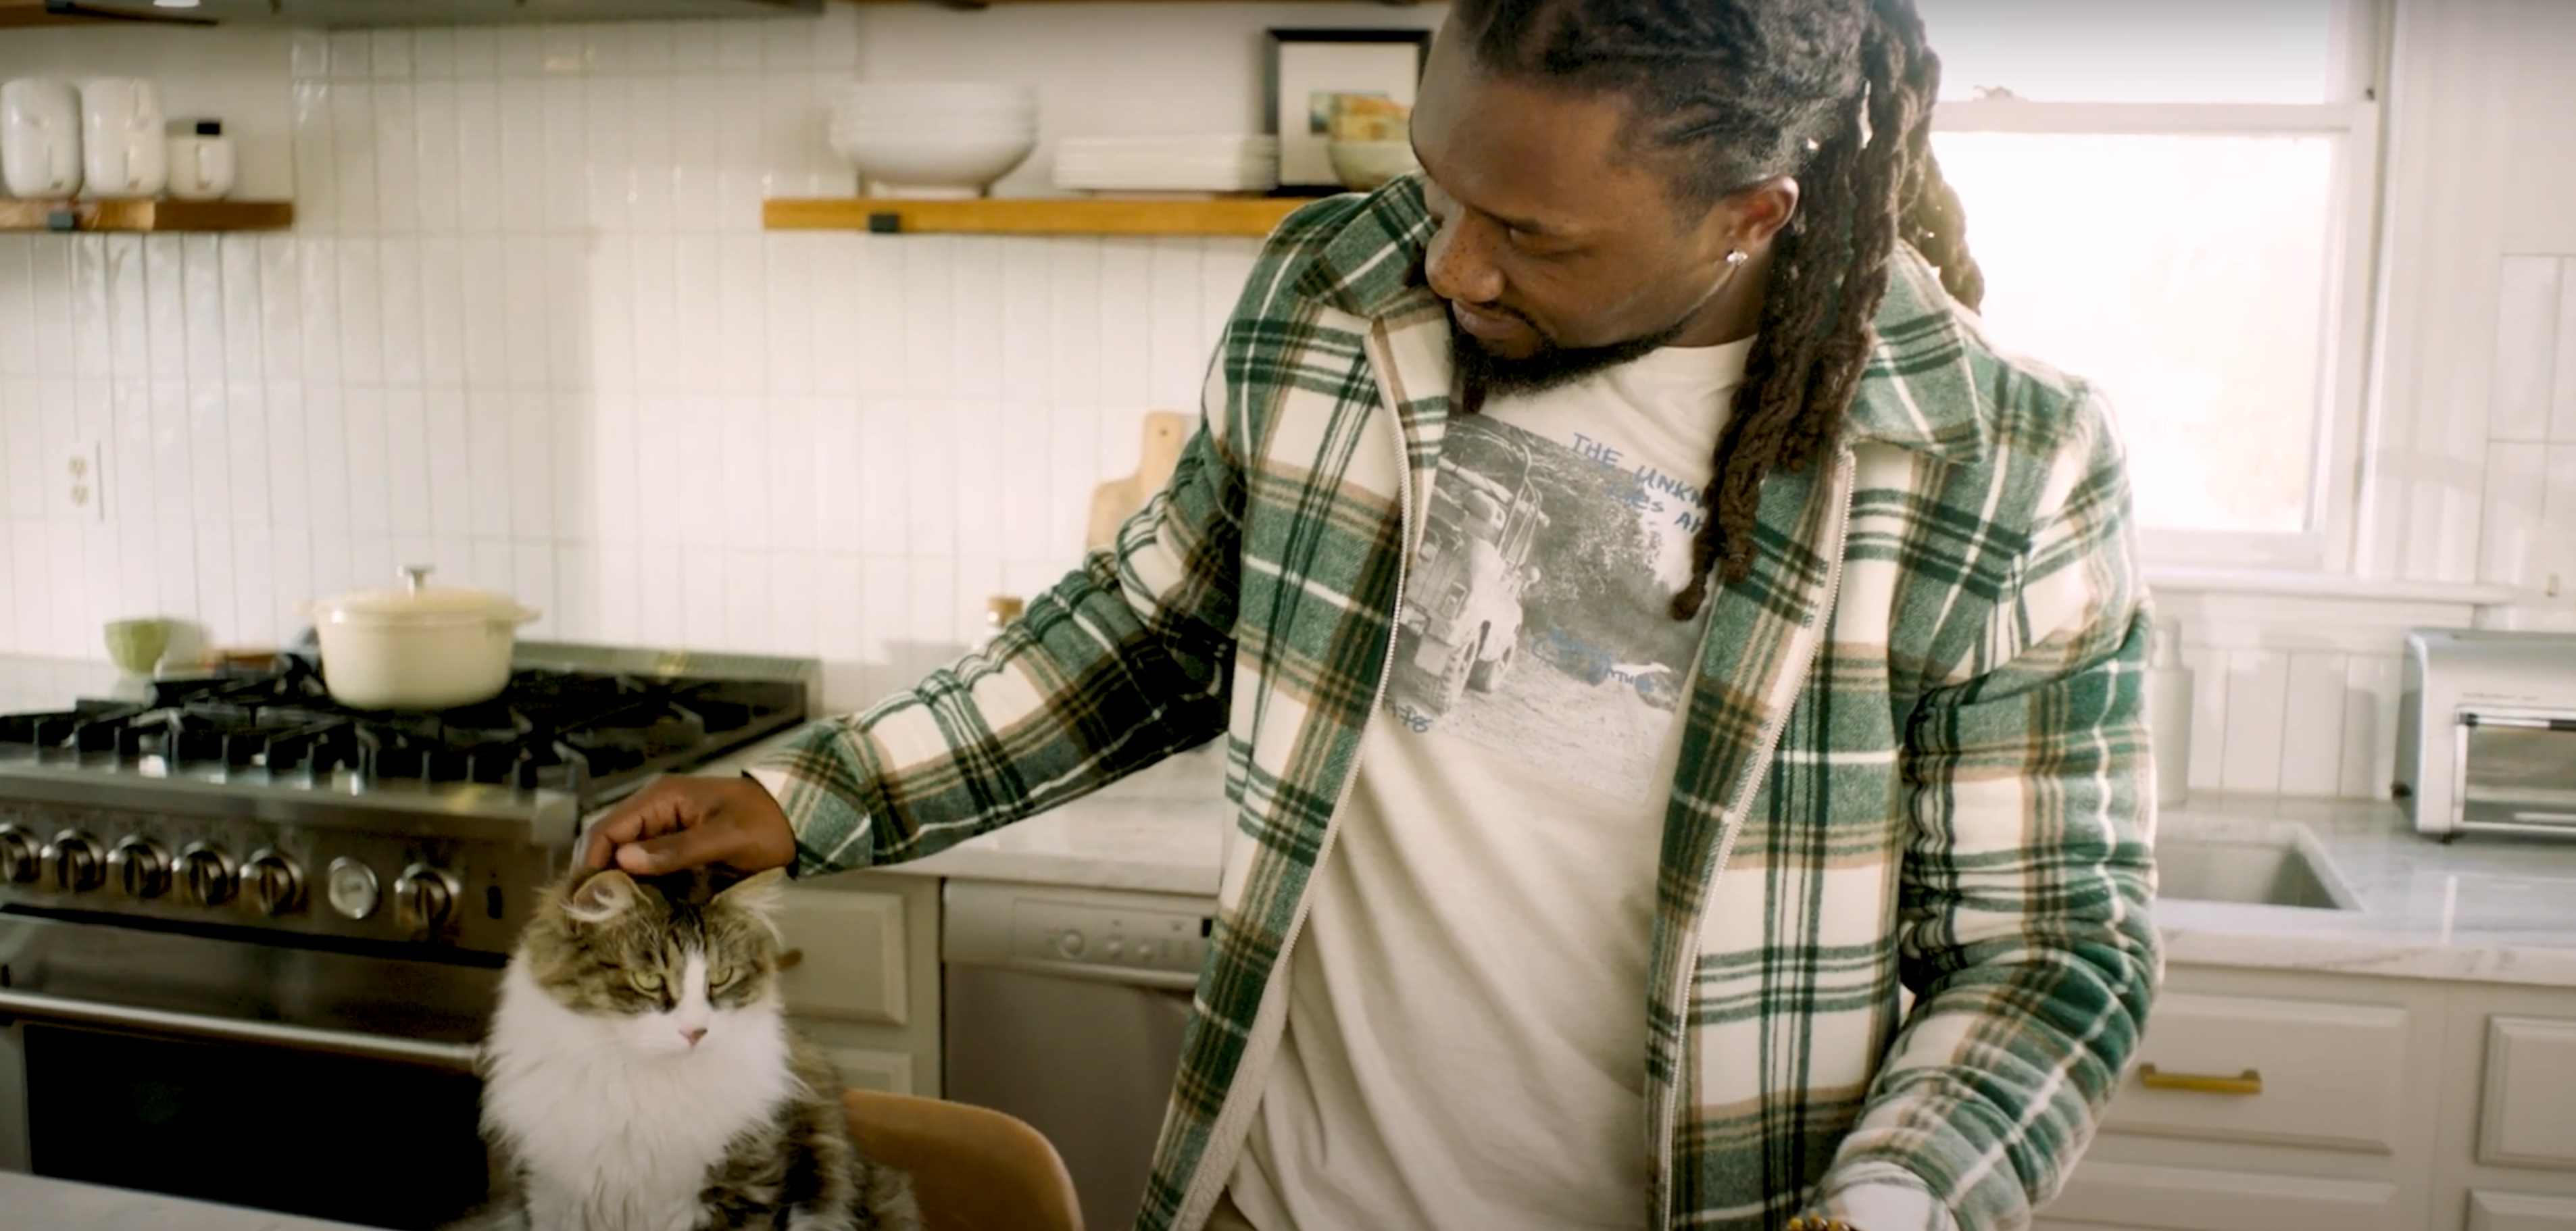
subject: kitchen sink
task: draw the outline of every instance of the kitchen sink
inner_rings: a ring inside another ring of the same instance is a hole
[[[2224,836],[2162,835],[2156,843],[2160,898],[2328,910],[2357,909],[2357,902],[2312,841],[2294,830],[2259,836]]]

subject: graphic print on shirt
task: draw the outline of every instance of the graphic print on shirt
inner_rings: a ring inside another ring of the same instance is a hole
[[[1704,491],[1646,466],[1622,466],[1629,453],[1614,443],[1579,435],[1560,444],[1482,414],[1450,423],[1401,610],[1387,705],[1412,731],[1470,741],[1533,768],[1620,798],[1642,798],[1685,692],[1700,625],[1670,617],[1671,597],[1688,581],[1690,542],[1706,512]]]

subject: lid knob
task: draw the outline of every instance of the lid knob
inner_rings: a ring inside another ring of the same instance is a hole
[[[434,571],[434,566],[428,565],[401,566],[399,571],[405,580],[407,592],[417,594],[425,588],[428,576]]]

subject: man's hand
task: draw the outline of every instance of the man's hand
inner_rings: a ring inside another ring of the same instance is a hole
[[[765,788],[752,778],[666,776],[649,784],[592,826],[583,844],[582,863],[591,868],[615,867],[635,875],[660,875],[706,866],[720,866],[746,874],[791,864],[797,856],[793,831],[783,811]]]

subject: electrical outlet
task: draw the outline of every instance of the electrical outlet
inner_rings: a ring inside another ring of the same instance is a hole
[[[103,488],[102,454],[97,442],[77,442],[67,451],[61,481],[68,511],[82,520],[105,521],[106,515]]]

